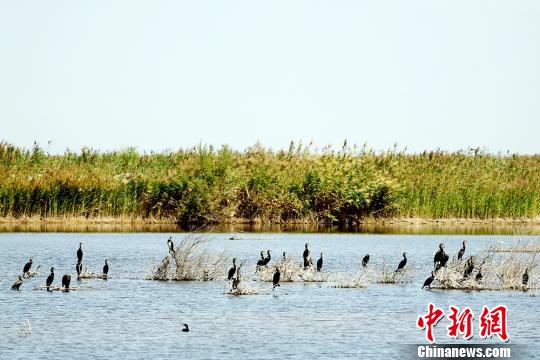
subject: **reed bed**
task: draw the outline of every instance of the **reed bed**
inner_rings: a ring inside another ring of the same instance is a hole
[[[208,250],[208,240],[203,237],[190,234],[182,239],[180,243],[175,248],[174,253],[170,253],[164,257],[159,266],[155,267],[151,272],[147,279],[156,280],[196,281],[209,281],[226,280],[226,276],[229,263],[229,257],[224,253],[216,254]]]
[[[501,242],[497,243],[496,245],[492,245],[489,249],[490,252],[511,253],[540,253],[540,242],[522,241],[521,240],[511,246],[507,247]]]
[[[314,269],[308,269],[304,270],[302,263],[293,259],[292,257],[287,257],[284,259],[282,258],[272,264],[274,265],[266,266],[257,266],[255,272],[255,278],[260,281],[267,282],[272,282],[276,267],[279,267],[281,275],[279,280],[282,282],[307,281],[315,278],[315,275],[309,275],[314,273]],[[320,272],[317,278],[322,279],[322,276]]]
[[[371,283],[373,274],[364,269],[352,276],[348,274],[340,272],[332,274],[328,277],[326,286],[333,288],[365,288]]]
[[[381,273],[375,272],[375,277],[374,282],[381,284],[403,284],[412,282],[413,274],[413,270],[412,265],[408,264],[402,269],[398,271],[395,270],[395,265],[390,265],[384,261]]]
[[[133,149],[114,152],[101,152],[86,148],[78,152],[67,151],[61,155],[49,154],[37,145],[30,149],[19,148],[0,141],[0,218],[24,219],[77,218],[91,219],[102,218],[140,219],[148,221],[172,221],[187,226],[232,221],[239,219],[254,221],[331,223],[354,224],[367,218],[383,218],[396,217],[480,219],[509,218],[516,219],[537,217],[540,213],[540,156],[501,154],[493,155],[474,149],[449,153],[438,151],[410,154],[395,149],[378,153],[368,148],[344,145],[339,149],[328,147],[323,149],[292,143],[288,149],[272,151],[258,144],[239,152],[226,147],[201,146],[162,153],[139,153]]]

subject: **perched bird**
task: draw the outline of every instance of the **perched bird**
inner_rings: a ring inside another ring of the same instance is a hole
[[[527,286],[529,281],[529,277],[528,270],[526,267],[525,272],[522,277],[522,284],[525,286]]]
[[[233,278],[235,274],[237,269],[236,262],[236,258],[233,258],[232,263],[233,261],[233,266],[229,269],[228,274],[228,281],[231,281]]]
[[[22,275],[18,277],[18,278],[14,283],[11,288],[13,290],[20,290],[20,287],[23,283],[23,277]]]
[[[439,245],[439,249],[436,253],[434,257],[434,268],[437,269],[437,265],[441,262],[446,255],[444,249],[444,243],[440,243]]]
[[[443,267],[445,267],[449,259],[449,256],[445,254],[444,254],[442,258],[436,268],[437,270]]]
[[[433,271],[431,272],[431,276],[426,279],[422,287],[422,289],[426,287],[429,289],[431,289],[431,285],[435,278],[435,275]]]
[[[167,241],[168,247],[168,249],[169,253],[173,253],[174,255],[175,251],[174,248],[174,244],[172,240],[172,237],[169,237]]]
[[[184,332],[188,332],[190,331],[188,327],[188,324],[183,324],[184,326],[184,328],[180,331]]]
[[[466,245],[467,241],[465,239],[462,244],[462,248],[459,251],[457,257],[458,260],[461,261],[466,249]]]
[[[285,261],[286,261],[286,252],[284,251],[282,256],[282,260]]]
[[[62,278],[62,287],[64,287],[64,291],[69,291],[71,279],[71,276],[69,274],[65,274]]]
[[[30,257],[28,262],[24,265],[23,270],[23,275],[27,275],[29,272],[31,268],[33,261],[32,257]]]
[[[107,279],[108,277],[109,267],[109,263],[108,265],[109,260],[107,257],[105,260],[105,263],[102,270],[103,274],[103,279]]]
[[[257,265],[257,266],[261,266],[264,265],[265,258],[264,255],[264,251],[261,251],[260,254],[261,258],[258,260]]]
[[[270,262],[271,258],[271,250],[267,250],[267,254],[268,256],[264,258],[263,265],[265,266]]]
[[[78,262],[82,262],[83,257],[82,242],[81,242],[78,250],[77,251],[77,256]]]
[[[46,282],[47,291],[51,291],[49,289],[53,282],[54,278],[54,267],[51,267],[50,271],[51,271],[50,275],[47,277]]]
[[[397,269],[396,272],[399,271],[403,270],[407,263],[406,252],[404,252],[403,255],[403,259],[399,264]]]
[[[275,287],[280,286],[279,282],[280,280],[280,271],[278,267],[276,267],[276,270],[273,276],[273,289],[274,291]]]
[[[318,272],[320,272],[322,268],[323,264],[323,254],[321,251],[320,256],[320,260],[319,258],[316,265],[318,266],[316,268]]]
[[[307,242],[305,245],[305,249],[303,253],[303,261],[304,269],[306,269],[312,265],[312,260],[310,255],[310,251],[308,247],[309,245]]]
[[[82,262],[80,261],[78,261],[76,266],[77,278],[79,279],[81,275],[82,271]]]
[[[370,256],[371,255],[367,254],[363,257],[362,262],[362,266],[365,267],[368,265],[370,258]]]
[[[466,279],[471,275],[474,269],[474,261],[472,257],[469,257],[469,258],[466,263],[464,271],[463,278]]]
[[[233,290],[237,289],[241,281],[240,267],[236,271],[236,276],[237,277],[233,278],[232,284],[232,288]]]
[[[479,270],[476,276],[475,275],[475,279],[478,283],[479,282],[482,280],[483,276],[481,268],[479,268]]]

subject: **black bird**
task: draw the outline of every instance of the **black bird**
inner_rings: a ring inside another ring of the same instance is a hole
[[[47,277],[46,282],[47,291],[51,291],[49,289],[53,282],[54,278],[54,267],[51,267],[50,271],[51,271],[50,275]]]
[[[397,269],[396,272],[401,270],[405,267],[407,263],[406,252],[404,252],[403,255],[403,259],[399,264]]]
[[[263,265],[265,266],[270,262],[271,258],[271,250],[267,250],[267,254],[268,256],[264,258]]]
[[[362,262],[362,266],[365,267],[368,265],[370,258],[370,256],[371,255],[367,254],[363,257]]]
[[[444,243],[440,243],[439,245],[439,249],[436,253],[434,257],[434,268],[437,269],[437,267],[446,255],[444,249]]]
[[[228,274],[228,281],[231,281],[231,278],[232,280],[235,274],[237,269],[236,262],[236,258],[233,258],[232,263],[233,261],[233,266],[229,269]]]
[[[77,251],[77,256],[78,262],[82,262],[83,254],[82,246],[82,242],[81,242],[78,250]]]
[[[71,276],[69,274],[65,274],[62,278],[62,287],[64,287],[64,291],[69,291],[71,279]]]
[[[467,241],[465,239],[462,244],[462,248],[459,251],[457,257],[458,260],[461,261],[466,249],[466,245]]]
[[[26,275],[30,271],[33,261],[32,257],[30,257],[28,262],[24,265],[23,271],[23,275]]]
[[[77,278],[78,279],[79,279],[82,272],[82,262],[80,261],[78,261],[76,266]]]
[[[449,256],[445,254],[444,254],[441,260],[437,266],[437,270],[443,267],[445,267],[449,259]]]
[[[21,274],[16,281],[14,283],[11,288],[13,290],[20,290],[20,287],[23,283],[23,277]]]
[[[312,265],[312,259],[311,261],[310,251],[308,248],[309,244],[307,242],[305,245],[305,249],[303,253],[303,261],[304,269],[306,269]]]
[[[279,282],[280,280],[280,272],[279,268],[276,267],[276,271],[273,276],[273,289],[274,291],[275,287],[280,286]]]
[[[108,262],[109,260],[107,257],[105,260],[105,263],[103,267],[103,279],[107,279],[108,277],[109,266]]]
[[[184,328],[180,331],[184,332],[188,332],[190,331],[188,327],[188,324],[183,324],[184,326]]]
[[[522,283],[524,286],[528,286],[527,285],[529,281],[528,269],[526,267],[525,272],[522,277]]]
[[[233,278],[232,284],[232,288],[233,290],[237,289],[241,281],[241,279],[240,268],[238,268],[236,272],[236,276],[237,277]]]
[[[282,259],[284,261],[286,261],[286,252],[283,252]]]
[[[174,248],[174,244],[172,240],[172,237],[169,237],[167,241],[169,253],[173,253],[174,255],[175,251]]]
[[[320,272],[322,268],[323,264],[323,254],[321,251],[320,257],[319,261],[318,259],[316,266],[317,264],[317,271]]]
[[[426,279],[422,287],[422,289],[426,287],[429,289],[431,289],[431,285],[435,278],[435,275],[433,271],[431,272],[431,276]]]
[[[260,258],[257,262],[257,266],[261,266],[264,265],[265,258],[264,255],[264,251],[262,251],[260,252],[261,260]]]
[[[472,273],[474,269],[474,261],[471,256],[467,261],[466,264],[463,276],[464,279],[467,279]]]
[[[480,268],[475,278],[476,281],[479,282],[482,280],[483,276],[481,268]]]

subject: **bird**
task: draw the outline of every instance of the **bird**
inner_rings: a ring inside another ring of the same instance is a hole
[[[403,258],[400,262],[396,271],[396,272],[399,271],[403,270],[403,269],[406,265],[407,263],[406,252],[403,253]]]
[[[445,267],[449,259],[449,256],[445,254],[444,254],[442,258],[436,268],[437,270],[443,267]]]
[[[273,276],[273,289],[274,291],[275,287],[280,286],[279,282],[280,280],[280,275],[281,275],[280,271],[278,267],[276,267],[276,270]]]
[[[233,261],[233,266],[229,269],[228,274],[228,281],[231,281],[233,278],[235,274],[237,269],[236,262],[236,258],[233,258],[232,263]]]
[[[264,267],[265,266],[270,262],[271,258],[271,250],[267,250],[267,254],[268,256],[264,258],[263,263]]]
[[[475,279],[478,283],[479,282],[482,280],[483,276],[481,268],[479,268],[479,270],[476,276],[475,275]]]
[[[173,253],[174,255],[175,251],[174,248],[174,244],[172,240],[172,237],[169,237],[167,241],[169,253]]]
[[[16,281],[14,283],[11,288],[13,290],[20,290],[20,287],[23,283],[23,277],[21,274]]]
[[[103,267],[103,279],[107,279],[108,277],[109,266],[108,262],[109,260],[107,257],[105,260],[105,263]]]
[[[467,279],[472,273],[474,269],[474,261],[472,257],[468,257],[470,258],[467,260],[463,276],[464,279]]]
[[[82,241],[79,246],[79,250],[78,248],[76,255],[77,253],[77,256],[78,262],[82,262],[83,254],[82,245]]]
[[[426,287],[429,289],[431,289],[431,285],[435,278],[435,275],[433,271],[431,272],[431,276],[426,279],[422,287],[422,289]]]
[[[368,265],[370,258],[370,256],[371,255],[367,254],[363,257],[362,262],[362,266],[365,267]]]
[[[307,242],[305,245],[305,249],[303,253],[303,261],[304,269],[312,265],[312,259],[311,261],[310,251],[308,247],[309,245]]]
[[[232,284],[232,288],[233,290],[237,289],[240,283],[241,279],[240,269],[239,267],[236,271],[236,276],[237,277],[233,278]]]
[[[527,286],[529,281],[529,277],[528,270],[526,267],[525,272],[522,277],[522,284],[525,286]]]
[[[62,278],[62,287],[64,287],[64,291],[69,291],[71,279],[71,276],[69,274],[65,274]]]
[[[24,265],[23,270],[23,275],[27,275],[29,272],[31,268],[33,261],[32,257],[30,257],[28,262]]]
[[[282,255],[282,260],[285,261],[286,261],[286,252],[284,251]]]
[[[457,257],[458,260],[461,261],[466,249],[466,245],[467,241],[465,239],[462,244],[462,248],[459,251]]]
[[[262,266],[264,263],[265,259],[264,255],[264,251],[262,251],[260,252],[261,260],[260,258],[257,262],[257,266]]]
[[[318,259],[316,266],[317,264],[317,271],[320,272],[322,268],[323,264],[323,254],[321,251],[320,255],[320,259]]]
[[[82,262],[80,261],[78,261],[76,266],[77,278],[78,279],[79,279],[82,272]]]
[[[441,262],[446,255],[444,249],[444,243],[440,243],[439,245],[439,249],[436,253],[434,257],[434,268],[437,269],[437,265]]]
[[[184,332],[188,332],[190,331],[188,327],[188,324],[183,324],[184,326],[184,328],[180,331]]]
[[[46,282],[46,287],[47,291],[50,291],[50,289],[49,289],[53,282],[54,278],[54,267],[51,267],[50,271],[51,271],[50,275],[47,277]]]

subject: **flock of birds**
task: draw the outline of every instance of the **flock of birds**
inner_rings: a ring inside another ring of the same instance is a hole
[[[13,290],[19,290],[25,279],[32,277],[30,271],[32,267],[34,258],[30,257],[28,262],[24,265],[22,274],[18,276],[17,280],[14,283],[11,288]],[[84,254],[82,248],[82,241],[76,253],[77,259],[76,271],[77,273],[77,280],[81,279],[82,271],[82,260]],[[45,286],[47,291],[51,291],[55,277],[55,267],[50,267],[50,273],[47,278]],[[70,274],[64,274],[61,280],[62,285],[60,289],[65,292],[67,292],[70,290],[71,276]],[[102,270],[103,270],[102,278],[107,280],[109,269],[109,259],[105,258],[105,263]]]

